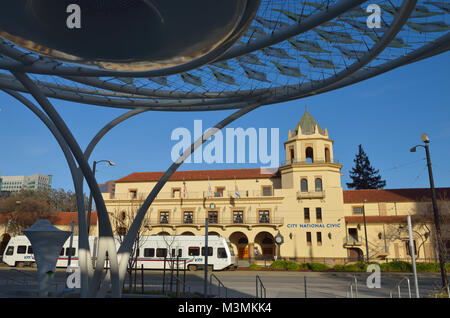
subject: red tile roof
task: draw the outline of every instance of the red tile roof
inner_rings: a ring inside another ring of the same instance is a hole
[[[54,225],[69,225],[74,221],[75,221],[75,225],[78,225],[78,213],[76,212],[59,212],[58,214],[58,218],[54,223]],[[98,212],[95,211],[91,212],[91,217],[90,221],[91,225],[96,225],[97,223],[97,213]]]
[[[58,217],[54,223],[54,225],[71,225],[72,221],[75,221],[75,225],[79,224],[78,223],[78,213],[76,212],[60,212],[57,214],[57,218]],[[2,224],[7,223],[10,217],[8,214],[0,214],[0,224]],[[97,223],[97,213],[98,212],[94,211],[91,214],[91,225],[96,225]]]
[[[403,223],[407,221],[407,216],[405,215],[403,216],[366,216],[366,222],[369,223]],[[346,223],[363,223],[364,221],[363,216],[346,216],[345,219]]]
[[[237,169],[215,170],[182,171],[176,171],[168,181],[181,181],[208,180],[244,179],[267,178],[279,177],[278,171],[274,173],[257,168],[258,169]],[[164,172],[136,172],[116,181],[116,183],[135,182],[145,182],[158,181],[163,176]]]
[[[407,223],[407,215],[401,215],[399,216],[366,216],[366,223]],[[413,223],[418,222],[434,222],[433,216],[414,215],[410,215]],[[363,223],[364,221],[363,216],[346,216],[345,219],[346,223]],[[449,218],[445,216],[441,217],[443,222],[449,220]]]
[[[368,203],[373,202],[399,202],[422,201],[431,201],[431,192],[429,188],[411,188],[409,189],[381,189],[359,190],[344,190],[343,195],[344,203],[362,203],[365,199]],[[436,188],[436,195],[438,199],[443,199],[450,200],[450,188]]]

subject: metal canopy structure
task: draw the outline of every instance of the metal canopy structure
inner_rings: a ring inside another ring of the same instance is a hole
[[[78,202],[82,296],[104,296],[111,283],[113,296],[119,297],[128,259],[138,230],[149,207],[168,179],[191,153],[219,129],[260,106],[275,104],[323,93],[353,84],[402,66],[445,52],[450,49],[450,6],[447,1],[387,0],[366,1],[362,0],[235,0],[236,8],[245,7],[230,36],[214,49],[182,63],[149,68],[141,71],[111,69],[100,63],[74,64],[42,48],[39,43],[22,41],[11,35],[11,25],[0,22],[0,89],[18,100],[35,113],[51,131],[63,151],[71,171]],[[146,111],[210,111],[215,110],[236,110],[233,114],[219,123],[191,146],[166,172],[145,200],[120,248],[116,251],[110,221],[97,183],[88,163],[92,151],[106,133],[124,120]],[[119,108],[129,110],[102,128],[83,152],[63,120],[52,106],[49,98],[91,105]],[[83,198],[83,177],[91,190],[98,211],[100,247],[95,270],[91,266]],[[161,1],[135,0],[145,2],[160,14],[152,15],[164,22],[164,10],[157,11]],[[106,251],[112,268],[104,278],[102,274]],[[201,8],[196,8],[187,21],[201,19]],[[7,0],[0,2],[2,12],[8,8]],[[21,94],[30,93],[39,106]],[[120,51],[122,39],[118,37],[115,44]],[[180,38],[187,35],[179,25]],[[95,0],[99,5],[110,2]],[[110,0],[119,5],[122,0]],[[165,0],[174,4],[179,0]],[[73,0],[70,3],[85,3]]]

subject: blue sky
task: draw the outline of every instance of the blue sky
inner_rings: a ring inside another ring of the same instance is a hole
[[[303,114],[307,103],[308,110],[323,128],[328,128],[330,138],[334,140],[334,156],[343,166],[342,186],[346,190],[346,182],[350,181],[349,174],[359,144],[362,144],[373,166],[378,169],[387,184],[386,188],[412,188],[429,186],[424,150],[420,147],[416,153],[408,152],[411,147],[421,143],[420,135],[424,132],[430,136],[431,156],[436,187],[450,187],[450,52],[401,68],[358,84],[325,94],[291,102],[266,106],[250,113],[231,124],[232,128],[279,128],[279,160],[284,160],[283,144],[287,139],[288,130],[293,129]],[[171,140],[171,132],[179,126],[193,131],[194,120],[202,119],[204,129],[213,125],[228,115],[230,111],[214,112],[178,113],[150,112],[142,114],[123,123],[110,132],[98,145],[91,158],[97,160],[107,159],[115,162],[117,166],[111,167],[99,164],[96,175],[99,183],[120,178],[137,171],[161,171],[167,169],[171,163],[171,149],[177,142]],[[0,170],[3,175],[27,175],[37,173],[53,175],[53,187],[73,190],[70,173],[61,150],[47,129],[29,110],[4,93],[0,91],[0,129],[1,141]],[[66,121],[83,149],[102,126],[125,111],[95,106],[89,106],[53,100],[55,106]],[[192,164],[181,165],[180,170],[255,168],[261,164]]]

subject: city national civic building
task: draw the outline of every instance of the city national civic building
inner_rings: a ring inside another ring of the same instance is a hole
[[[280,257],[301,262],[324,262],[330,265],[365,259],[369,256],[372,261],[399,259],[410,261],[408,245],[407,215],[412,215],[416,258],[420,261],[437,261],[437,248],[434,235],[430,189],[354,190],[343,190],[341,183],[342,165],[335,160],[333,154],[333,140],[329,138],[328,131],[320,126],[306,110],[297,125],[289,134],[285,145],[286,158],[276,172],[259,169],[241,169],[186,171],[175,172],[152,203],[141,228],[141,235],[205,235],[205,219],[208,219],[209,234],[229,238],[237,256],[242,259],[259,260],[272,260]],[[164,172],[137,172],[115,181],[115,191],[103,194],[113,229],[118,234],[125,234],[143,201],[162,176]],[[449,211],[450,188],[438,188],[439,205],[445,205]],[[447,234],[443,243],[448,247],[449,239]]]

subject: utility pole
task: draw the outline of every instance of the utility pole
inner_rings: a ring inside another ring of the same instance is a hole
[[[369,255],[368,241],[367,234],[366,220],[365,209],[365,204],[366,200],[365,198],[363,205],[363,218],[365,234],[366,253],[367,263],[368,263],[370,258]]]

